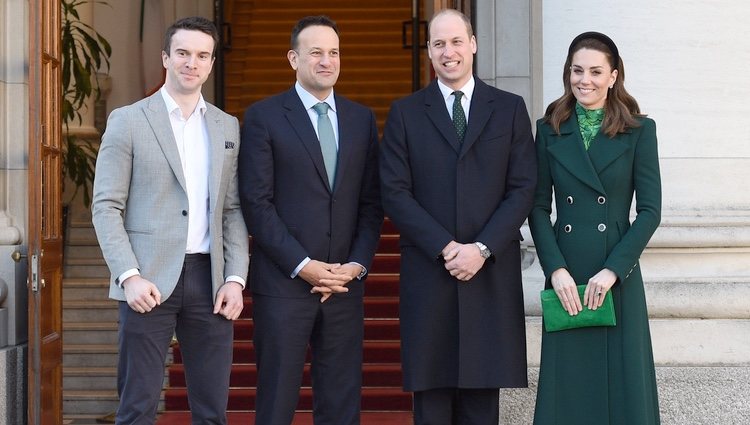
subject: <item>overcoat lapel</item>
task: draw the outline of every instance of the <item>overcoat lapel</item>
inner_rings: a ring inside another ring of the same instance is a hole
[[[610,138],[604,134],[599,132],[593,141],[588,151],[591,162],[597,174],[599,174],[608,166],[628,150],[629,146],[626,140],[630,132],[628,129],[625,134],[619,134],[614,138]]]
[[[284,101],[284,106],[287,110],[286,117],[290,125],[297,134],[311,158],[320,177],[329,190],[331,189],[329,184],[321,149],[319,141],[311,122],[308,114],[295,90],[291,89],[288,93]]]
[[[186,191],[186,184],[181,161],[172,129],[167,109],[160,91],[158,91],[150,97],[147,109],[144,109],[145,115],[166,158],[182,189]]]
[[[426,112],[429,118],[438,130],[443,136],[445,140],[455,151],[458,154],[461,148],[455,128],[446,108],[444,99],[437,84],[437,80],[434,80],[425,92],[425,100]]]
[[[353,139],[349,136],[355,132],[352,121],[345,118],[351,115],[348,112],[348,104],[336,95],[336,100],[338,123],[338,138],[339,136],[338,148],[337,167],[334,184],[334,190],[341,186],[341,181],[346,174],[346,168],[353,148],[350,142]]]
[[[476,78],[475,88],[472,97],[468,125],[461,151],[460,157],[466,154],[472,146],[478,139],[493,112],[492,98],[488,87],[480,80]]]
[[[565,168],[573,175],[584,183],[601,193],[605,192],[597,173],[593,166],[588,154],[584,147],[580,133],[577,127],[577,120],[574,115],[560,125],[560,135],[551,134],[550,142],[547,148],[548,152]]]
[[[211,209],[217,208],[217,200],[223,167],[225,142],[222,125],[221,118],[217,111],[209,105],[205,115],[205,119],[209,135],[210,157],[209,192]]]

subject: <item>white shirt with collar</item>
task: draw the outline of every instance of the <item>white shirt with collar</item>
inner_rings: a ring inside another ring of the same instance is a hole
[[[186,254],[210,252],[210,240],[208,219],[209,203],[209,191],[208,184],[210,165],[209,135],[205,119],[206,104],[201,94],[193,112],[186,120],[183,116],[181,109],[174,99],[170,96],[163,86],[160,91],[166,105],[170,120],[172,130],[180,157],[185,181],[188,200],[188,233],[186,249]]]
[[[319,138],[318,125],[318,113],[312,108],[317,104],[323,102],[329,105],[328,115],[332,125],[337,147],[339,146],[338,121],[337,111],[333,89],[324,100],[320,100],[303,88],[298,80],[295,84],[295,90],[301,101],[310,119],[316,134]],[[311,260],[308,256],[294,269],[290,277],[295,278],[299,273]],[[354,262],[350,263],[361,267],[362,271],[356,278],[361,279],[366,275],[367,271],[365,267],[358,263]]]
[[[445,105],[452,120],[453,116],[453,105],[455,98],[453,94],[454,91],[460,91],[464,94],[461,100],[461,106],[462,106],[468,124],[471,101],[475,85],[474,77],[472,76],[466,84],[458,90],[454,90],[443,83],[438,79],[438,86],[445,101]]]
[[[163,85],[160,91],[166,106],[175,142],[179,153],[188,199],[188,231],[185,252],[189,254],[199,253],[206,254],[210,252],[209,205],[210,140],[205,118],[207,108],[205,100],[201,94],[194,110],[188,118],[184,118],[178,104],[169,94]],[[140,273],[136,269],[131,269],[122,274],[118,279],[120,283],[129,277]],[[244,287],[245,281],[238,276],[228,276],[225,281],[236,281]]]
[[[329,95],[323,100],[318,99],[303,88],[298,81],[295,85],[295,89],[307,112],[316,133],[319,138],[318,125],[318,114],[312,107],[319,103],[326,103],[329,105],[328,116],[332,125],[337,147],[339,146],[338,123],[337,111],[333,89],[331,91]]]

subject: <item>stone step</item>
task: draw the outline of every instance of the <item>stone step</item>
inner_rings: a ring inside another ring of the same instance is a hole
[[[107,278],[111,275],[104,259],[100,257],[98,258],[70,258],[65,261],[64,276],[66,278]]]
[[[119,398],[116,390],[63,390],[63,414],[67,413],[101,415],[105,415],[114,411],[117,409]]]
[[[644,268],[644,287],[649,315],[650,319],[670,319],[674,318],[693,319],[750,319],[750,279],[746,276],[694,276],[687,275],[671,278],[665,278]],[[544,287],[544,277],[537,260],[534,265],[523,273],[525,310],[527,316],[541,316],[539,293]]]
[[[66,246],[64,254],[64,259],[67,265],[69,260],[74,259],[82,259],[86,258],[95,259],[102,259],[103,255],[101,249],[98,245],[70,245]]]
[[[117,389],[117,367],[65,367],[63,370],[63,387],[64,391],[75,390],[108,390],[112,391]]]
[[[93,246],[98,245],[98,242],[94,228],[91,223],[86,224],[82,222],[81,224],[71,225],[67,230],[65,244],[68,246]]]
[[[66,277],[63,281],[63,302],[78,300],[107,300],[108,298],[110,284],[108,277],[84,278],[70,278]]]
[[[750,319],[750,281],[747,277],[695,278],[687,278],[683,277],[676,281],[653,281],[646,279],[645,288],[650,318],[723,319]]]
[[[118,357],[118,349],[116,344],[75,344],[65,343],[63,346],[63,369],[70,367],[112,367],[117,365]]]
[[[92,344],[98,345],[103,344],[117,344],[118,340],[117,323],[98,323],[76,322],[63,322],[63,341],[67,344],[73,344],[77,345]]]
[[[102,300],[67,300],[63,302],[63,323],[76,322],[118,323],[118,302],[110,299]]]
[[[114,414],[114,411],[103,414],[88,414],[66,413],[63,416],[63,424],[77,425],[92,424],[109,423],[113,423],[107,417],[110,413]]]

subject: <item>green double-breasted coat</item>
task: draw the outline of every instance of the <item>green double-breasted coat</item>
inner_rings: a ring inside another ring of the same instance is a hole
[[[640,118],[640,126],[610,138],[601,132],[594,139],[588,151],[584,148],[575,113],[560,126],[560,135],[541,119],[537,124],[536,146],[538,161],[538,181],[533,208],[529,220],[536,250],[547,281],[545,287],[550,288],[549,276],[560,267],[566,268],[578,284],[586,284],[588,279],[604,268],[612,270],[619,277],[612,290],[617,322],[616,327],[592,327],[549,333],[543,330],[541,364],[534,425],[650,425],[659,423],[659,410],[647,310],[638,258],[660,222],[661,190],[655,123],[649,118]],[[630,223],[630,212],[634,194],[637,216]],[[553,195],[557,217],[554,223],[550,220]]]

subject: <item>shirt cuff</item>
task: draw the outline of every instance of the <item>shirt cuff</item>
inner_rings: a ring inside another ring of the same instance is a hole
[[[355,262],[349,262],[348,264],[356,265],[362,268],[361,269],[360,273],[356,276],[356,279],[360,280],[364,278],[366,276],[367,272],[367,271],[366,267],[365,267],[359,263]]]
[[[296,278],[299,273],[311,260],[309,257],[306,257],[294,270],[290,276],[292,278]]]
[[[128,270],[123,273],[116,279],[115,283],[116,283],[118,287],[123,288],[122,284],[123,284],[124,281],[133,276],[140,275],[139,271],[137,268],[133,268]]]
[[[225,283],[227,283],[231,281],[239,283],[244,290],[246,286],[246,282],[245,279],[235,275],[231,275],[227,277],[226,276]]]

